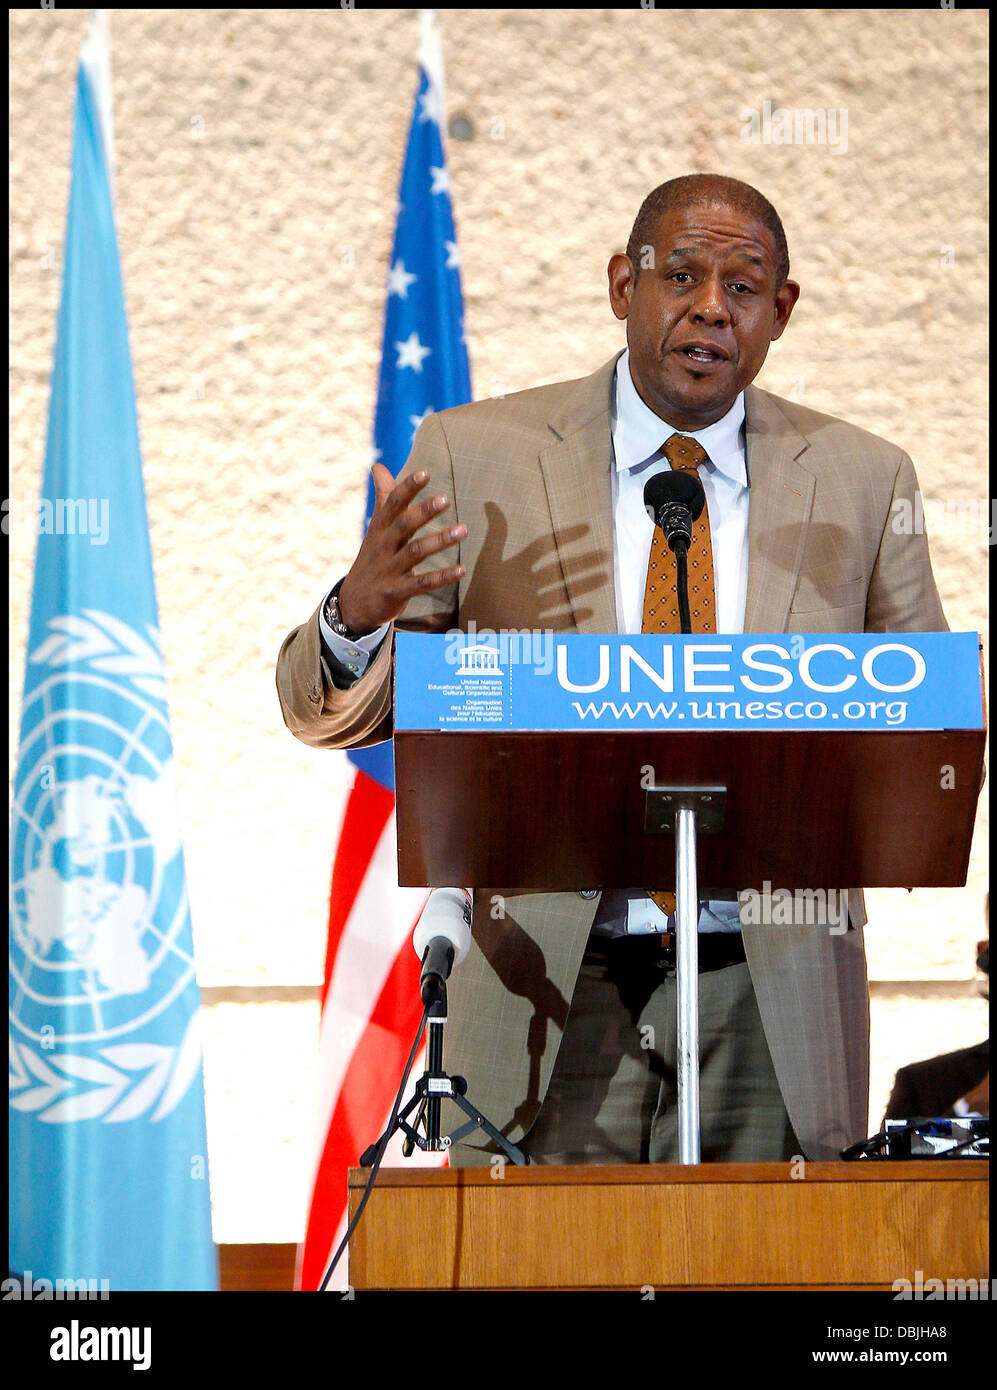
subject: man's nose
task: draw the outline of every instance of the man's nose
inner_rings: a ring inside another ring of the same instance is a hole
[[[721,281],[709,279],[703,282],[697,292],[691,310],[692,317],[697,321],[713,324],[724,324],[729,321],[730,313],[727,293]]]

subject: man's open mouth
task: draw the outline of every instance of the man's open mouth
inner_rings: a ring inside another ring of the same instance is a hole
[[[692,379],[697,379],[715,374],[723,370],[729,360],[725,352],[706,344],[687,344],[675,350]]]
[[[692,363],[699,365],[708,365],[717,364],[727,360],[727,354],[709,344],[687,344],[677,350]]]

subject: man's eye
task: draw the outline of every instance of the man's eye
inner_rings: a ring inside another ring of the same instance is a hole
[[[749,293],[753,292],[751,286],[743,282],[734,282],[731,287],[738,293],[744,292]]]
[[[674,280],[678,280],[680,277],[684,277],[687,280],[691,279],[691,275],[687,272],[674,272],[671,278]]]

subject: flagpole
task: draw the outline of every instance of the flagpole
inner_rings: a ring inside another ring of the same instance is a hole
[[[79,61],[90,79],[97,112],[111,195],[112,206],[116,205],[114,138],[110,43],[110,28],[109,11],[97,8],[92,15],[89,29],[80,51]]]
[[[445,111],[445,90],[441,40],[439,27],[435,11],[426,9],[420,11],[420,42],[417,60],[426,71],[431,83],[438,93],[440,112]],[[443,129],[441,121],[440,132],[442,141]]]

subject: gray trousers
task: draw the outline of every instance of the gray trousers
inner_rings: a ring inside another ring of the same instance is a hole
[[[547,1164],[678,1163],[676,981],[641,950],[629,954],[626,940],[608,952],[585,952],[550,1085],[537,1121],[520,1143],[533,1162]],[[737,1162],[782,1161],[802,1153],[781,1097],[746,963],[737,963],[700,974],[700,1088],[702,1161]],[[453,1167],[489,1164],[496,1149],[473,1149],[459,1143],[450,1154]]]

